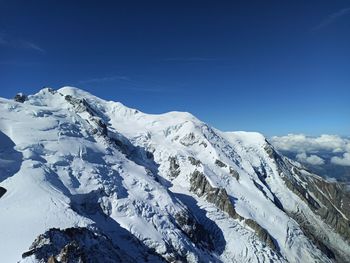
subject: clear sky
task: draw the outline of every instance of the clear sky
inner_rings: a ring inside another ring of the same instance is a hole
[[[0,96],[9,98],[19,91],[29,94],[35,93],[44,86],[58,88],[64,85],[76,86],[108,100],[115,100],[149,113],[159,113],[172,110],[189,111],[201,119],[222,130],[238,130],[259,131],[268,136],[292,133],[350,135],[350,1],[294,1],[248,1],[191,0],[135,1],[69,1],[59,0],[34,1],[0,0]]]

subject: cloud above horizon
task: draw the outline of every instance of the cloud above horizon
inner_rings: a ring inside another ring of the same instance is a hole
[[[344,8],[337,11],[329,15],[328,16],[327,18],[322,21],[321,22],[320,24],[314,27],[314,30],[317,30],[329,25],[333,23],[338,19],[344,16],[349,15],[350,15],[350,7],[346,8]]]
[[[331,161],[334,165],[335,164],[343,166],[350,166],[350,152],[345,152],[347,153],[344,153],[342,157],[336,157],[338,156],[332,157]]]
[[[318,156],[313,154],[309,156],[304,152],[305,153],[300,153],[296,155],[296,158],[299,162],[308,163],[312,165],[323,165],[325,163],[324,159]]]
[[[11,48],[22,49],[32,50],[38,52],[43,53],[47,52],[45,50],[36,44],[30,41],[22,39],[14,38],[4,34],[0,34],[0,46],[9,47]]]
[[[330,157],[330,163],[335,165],[346,166],[350,166],[350,139],[341,137],[337,135],[327,135],[325,134],[318,137],[313,137],[302,134],[289,134],[285,136],[275,136],[271,138],[271,142],[278,150],[287,152],[294,153],[297,160],[301,162],[306,163],[313,165],[321,165],[325,164],[325,160],[319,156],[327,153]]]

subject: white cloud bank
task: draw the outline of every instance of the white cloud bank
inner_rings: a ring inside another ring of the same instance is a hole
[[[301,162],[308,163],[312,165],[322,165],[326,162],[323,159],[318,156],[313,154],[314,155],[307,156],[307,154],[305,153],[300,153],[296,155],[297,160]]]
[[[42,48],[36,44],[30,41],[22,39],[12,37],[4,34],[0,32],[0,46],[10,47],[11,48],[22,49],[33,50],[38,52],[45,53],[46,51]]]
[[[334,164],[345,166],[350,166],[350,154],[349,152],[345,152],[347,153],[344,153],[342,157],[338,157],[336,156],[331,158],[331,162]]]
[[[325,160],[318,156],[317,153],[328,153],[335,156],[330,158],[330,162],[336,165],[346,166],[350,166],[350,139],[344,138],[337,135],[322,135],[318,137],[312,137],[301,134],[289,134],[281,137],[275,136],[271,138],[271,142],[278,150],[291,152],[296,154],[296,159],[301,162],[308,163],[314,165],[321,165],[325,163]]]

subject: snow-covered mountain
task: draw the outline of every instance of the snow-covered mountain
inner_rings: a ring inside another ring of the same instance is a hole
[[[222,132],[207,125],[188,113],[173,112],[157,115],[146,114],[117,102],[105,101],[76,88],[65,87],[58,90],[45,89],[26,98],[20,95],[14,100],[0,99],[0,262],[223,262],[350,262],[350,195],[342,184],[327,181],[303,168],[300,164],[279,154],[260,133]]]

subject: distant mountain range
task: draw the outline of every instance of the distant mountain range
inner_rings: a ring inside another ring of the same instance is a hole
[[[322,135],[318,137],[313,137],[297,134],[290,134],[286,136],[275,136],[271,138],[271,142],[279,152],[288,157],[303,164],[307,168],[313,172],[326,178],[344,182],[350,183],[350,138],[342,137],[335,135]]]
[[[199,120],[188,112],[173,112],[157,115],[146,114],[117,102],[103,100],[77,88],[65,87],[58,90],[44,89],[33,95],[18,94],[14,100],[0,99],[0,236],[2,240],[0,247],[1,262],[50,262],[272,262],[350,262],[350,194],[345,184],[324,179],[296,161],[284,156],[262,134],[247,132],[222,132]]]

